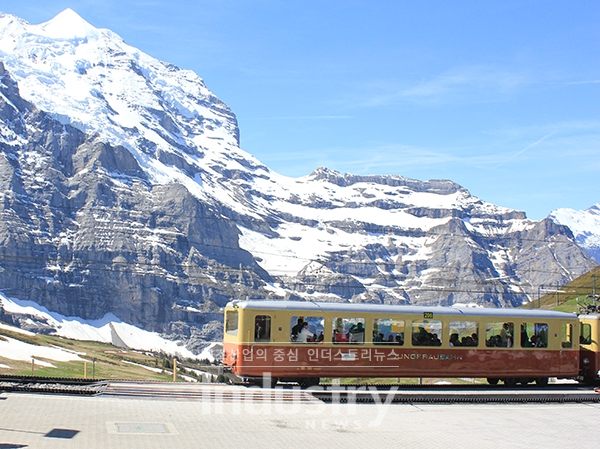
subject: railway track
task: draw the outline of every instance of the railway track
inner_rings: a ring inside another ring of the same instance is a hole
[[[485,386],[480,387],[466,386],[406,386],[388,388],[368,387],[352,387],[340,390],[333,388],[312,392],[313,396],[326,403],[374,403],[378,404],[421,403],[600,403],[600,394],[596,393],[592,387],[570,386],[561,385],[561,386],[542,388],[529,387],[517,388],[509,388]]]
[[[0,391],[59,394],[86,395],[92,395],[99,394],[102,390],[106,388],[107,382],[103,380],[96,380],[77,378],[53,378],[29,376],[18,376],[0,375]]]
[[[324,385],[306,390],[302,390],[297,387],[281,385],[274,389],[252,388],[241,384],[235,385],[213,384],[100,380],[61,378],[42,378],[26,376],[0,376],[0,391],[52,394],[90,395],[159,400],[210,401],[215,402],[256,401],[278,401],[308,403],[339,403],[343,404],[362,403],[388,404],[441,403],[600,403],[600,395],[593,388],[579,385],[554,385],[544,388],[530,386],[515,388],[508,388],[500,386],[448,385],[439,386],[423,385],[358,385],[330,386]]]
[[[305,390],[286,388],[267,389],[259,388],[250,388],[240,385],[181,383],[154,383],[150,384],[131,382],[111,382],[103,392],[101,396],[113,396],[137,398],[163,399],[168,400],[178,399],[190,401],[231,402],[254,401],[275,401],[310,403],[321,402],[309,392]]]

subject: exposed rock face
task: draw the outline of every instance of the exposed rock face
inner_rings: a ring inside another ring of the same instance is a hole
[[[16,85],[0,62],[0,121],[3,140],[0,144],[1,217],[0,222],[0,286],[5,293],[18,298],[37,302],[52,310],[68,315],[94,319],[112,311],[124,321],[150,330],[167,331],[171,328],[199,327],[201,337],[203,325],[215,320],[215,314],[237,292],[255,286],[255,294],[261,294],[260,285],[270,278],[237,243],[239,231],[219,210],[196,199],[181,184],[151,185],[136,160],[127,149],[100,141],[97,136],[88,136],[69,125],[63,125],[18,96]],[[218,337],[219,329],[210,323],[207,339]],[[235,288],[237,281],[245,287]]]
[[[432,304],[471,302],[492,306],[514,306],[534,298],[538,285],[568,282],[596,265],[576,244],[568,228],[548,220],[528,221],[524,213],[487,204],[449,180],[418,181],[398,176],[357,176],[320,168],[305,178],[291,179],[276,174],[239,148],[239,134],[234,114],[208,90],[195,74],[156,60],[126,45],[112,31],[95,29],[71,11],[37,27],[13,17],[0,15],[0,50],[6,55],[0,69],[0,289],[8,296],[31,300],[60,313],[94,320],[111,311],[123,321],[176,338],[185,338],[191,348],[200,348],[202,341],[221,339],[222,327],[219,309],[230,299],[256,298]],[[64,29],[80,30],[70,36]],[[70,27],[58,26],[68,20]]]

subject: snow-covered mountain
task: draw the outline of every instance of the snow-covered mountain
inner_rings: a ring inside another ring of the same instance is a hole
[[[575,236],[575,241],[598,263],[600,263],[600,202],[585,210],[577,210],[566,208],[558,209],[550,213],[549,218],[553,220],[557,223],[569,227]]]
[[[488,204],[449,180],[420,181],[397,176],[357,176],[320,168],[304,178],[288,178],[275,173],[241,149],[235,114],[210,91],[195,73],[161,62],[128,45],[112,31],[95,28],[69,9],[48,22],[36,26],[10,15],[0,15],[0,243],[0,288],[7,296],[35,302],[63,315],[98,320],[110,312],[126,323],[189,342],[190,349],[199,349],[207,339],[219,339],[222,331],[220,309],[229,299],[256,298],[434,304],[477,303],[490,306],[513,306],[532,299],[541,284],[565,283],[594,267],[594,262],[576,245],[569,229],[550,220],[531,221],[521,212]]]

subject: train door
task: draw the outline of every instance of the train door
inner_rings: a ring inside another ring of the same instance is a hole
[[[578,322],[565,321],[557,322],[560,327],[560,358],[557,360],[558,364],[557,371],[563,378],[571,378],[576,377],[579,370],[579,355],[577,350],[578,346],[578,338],[580,330]]]
[[[223,366],[235,373],[236,367],[240,354],[240,348],[239,346],[240,340],[243,341],[243,336],[240,331],[240,314],[238,309],[226,309],[224,316],[223,353]]]

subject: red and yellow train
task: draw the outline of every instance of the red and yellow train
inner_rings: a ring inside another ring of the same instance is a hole
[[[273,386],[278,380],[296,382],[305,387],[318,384],[321,377],[388,377],[392,378],[411,377],[470,377],[487,378],[492,385],[501,381],[508,386],[535,382],[541,386],[546,385],[550,377],[576,379],[590,381],[598,378],[600,367],[599,341],[600,337],[599,314],[577,315],[554,311],[507,309],[430,307],[362,304],[279,301],[232,301],[224,310],[224,367],[245,380],[261,382],[266,378]]]

